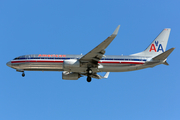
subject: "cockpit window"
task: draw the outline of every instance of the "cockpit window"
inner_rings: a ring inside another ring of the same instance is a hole
[[[18,57],[17,57],[12,60],[16,60],[20,58]]]

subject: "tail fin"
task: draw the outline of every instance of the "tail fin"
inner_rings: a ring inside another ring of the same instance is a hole
[[[153,57],[158,55],[164,52],[165,52],[169,36],[171,29],[169,28],[165,28],[155,39],[147,48],[145,51],[139,53],[133,54],[131,55],[134,56],[140,56]]]

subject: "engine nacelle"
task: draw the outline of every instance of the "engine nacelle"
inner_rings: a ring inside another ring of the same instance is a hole
[[[69,69],[73,68],[80,67],[80,63],[79,60],[75,59],[72,59],[68,60],[64,60],[63,66],[65,69]]]
[[[62,79],[67,80],[79,80],[77,79],[81,77],[79,73],[72,73],[65,71],[63,72],[62,73]]]

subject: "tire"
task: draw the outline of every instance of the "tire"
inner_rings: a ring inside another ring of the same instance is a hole
[[[87,82],[91,82],[91,77],[88,76],[87,78]]]

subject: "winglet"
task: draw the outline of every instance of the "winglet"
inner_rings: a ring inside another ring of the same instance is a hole
[[[106,73],[103,78],[108,78],[110,72],[106,72]]]
[[[115,30],[112,35],[115,35],[115,37],[118,33],[120,26],[119,24]]]
[[[92,74],[91,77],[98,79],[108,78],[110,72],[105,72],[107,73],[103,76],[96,74]]]

